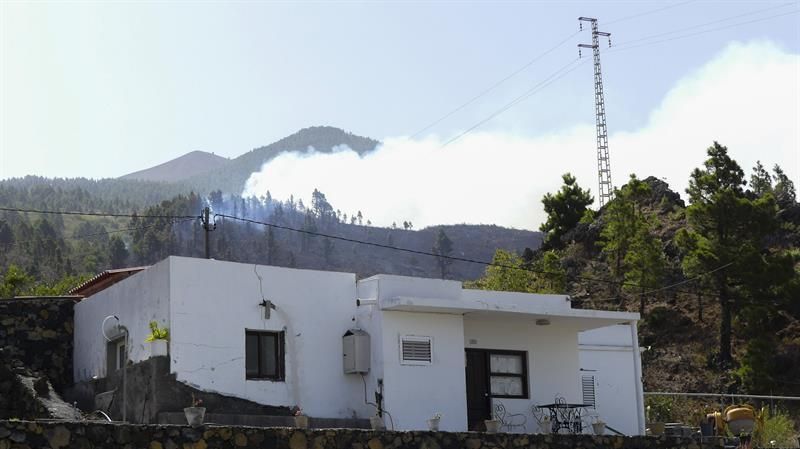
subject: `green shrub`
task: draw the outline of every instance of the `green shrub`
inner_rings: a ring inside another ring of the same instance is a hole
[[[778,447],[783,448],[798,447],[798,436],[792,420],[788,415],[781,411],[776,411],[776,414],[770,414],[766,409],[763,418],[763,428],[755,435],[756,445],[760,447]],[[772,440],[776,443],[771,444]]]

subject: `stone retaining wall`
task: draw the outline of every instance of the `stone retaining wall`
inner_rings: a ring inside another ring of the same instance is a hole
[[[73,309],[76,298],[23,298],[0,300],[0,346],[2,350],[0,360],[19,360],[32,371],[46,376],[56,390],[60,391],[65,387],[72,384],[73,374],[72,370],[73,332]]]
[[[198,428],[170,425],[135,425],[114,423],[72,422],[0,421],[0,449],[47,448],[59,449],[64,447],[87,449],[98,448],[195,449],[240,448],[302,449],[545,449],[702,449],[694,440],[668,437],[641,437],[490,434],[470,432],[457,433],[443,432],[411,432],[371,431],[348,429],[322,430],[308,430],[289,428],[270,428],[203,426]],[[705,444],[703,448],[716,449],[722,448]]]

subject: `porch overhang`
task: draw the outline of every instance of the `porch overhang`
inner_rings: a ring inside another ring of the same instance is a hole
[[[512,302],[489,299],[485,300],[475,299],[451,299],[398,296],[381,300],[379,306],[382,311],[389,311],[446,314],[468,316],[472,318],[501,318],[505,320],[528,320],[534,325],[568,326],[578,331],[582,331],[638,321],[640,317],[639,313],[585,309],[572,309],[568,303],[556,308],[550,304],[538,304],[534,301],[522,301]]]

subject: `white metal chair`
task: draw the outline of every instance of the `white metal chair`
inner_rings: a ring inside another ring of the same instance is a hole
[[[501,424],[501,428],[509,432],[512,432],[519,427],[523,432],[526,431],[526,425],[527,417],[523,414],[517,414],[509,413],[500,401],[494,403],[494,416]]]

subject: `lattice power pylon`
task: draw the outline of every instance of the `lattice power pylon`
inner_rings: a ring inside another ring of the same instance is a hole
[[[601,207],[612,199],[613,191],[611,176],[606,119],[600,59],[599,42],[599,36],[608,37],[609,47],[611,44],[610,33],[598,31],[597,18],[579,17],[579,23],[582,30],[583,22],[590,22],[592,31],[592,44],[578,44],[580,57],[582,48],[589,48],[593,49],[596,120],[597,142],[598,175],[599,181],[599,203]]]

